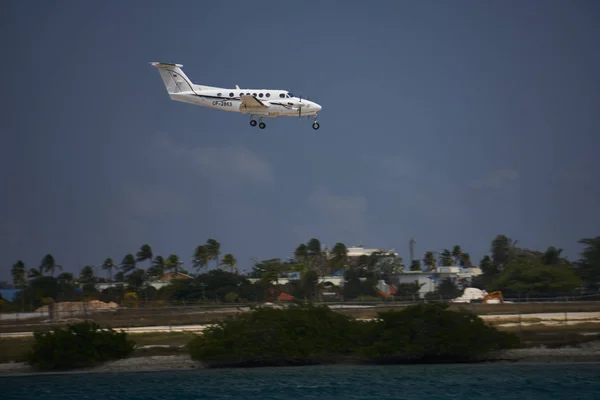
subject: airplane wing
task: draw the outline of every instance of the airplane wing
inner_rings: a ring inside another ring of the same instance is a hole
[[[266,104],[252,95],[242,95],[241,98],[242,105],[247,108],[266,108],[270,106]]]

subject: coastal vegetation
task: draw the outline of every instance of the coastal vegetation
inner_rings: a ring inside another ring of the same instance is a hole
[[[407,264],[402,258],[386,251],[377,252],[369,256],[349,257],[346,245],[338,242],[329,250],[315,238],[297,246],[292,257],[286,260],[278,258],[255,260],[252,270],[245,275],[238,271],[238,262],[231,252],[222,255],[221,244],[215,239],[210,238],[192,251],[192,266],[196,272],[187,271],[178,255],[172,253],[165,258],[154,253],[150,245],[144,243],[137,252],[126,254],[119,264],[107,257],[99,267],[106,272],[105,277],[100,276],[93,265],[83,266],[77,275],[63,270],[63,266],[50,254],[45,255],[38,266],[28,269],[21,259],[12,266],[13,286],[19,290],[14,301],[1,303],[3,312],[34,310],[45,304],[43,299],[57,301],[78,301],[95,299],[120,303],[126,300],[126,293],[135,293],[135,304],[248,303],[277,300],[279,294],[284,292],[297,299],[313,301],[383,300],[375,284],[380,280],[397,285],[397,291],[392,298],[400,300],[413,300],[422,283],[396,283],[396,276],[403,271],[429,271],[435,276],[435,267],[457,265],[467,268],[475,267],[470,255],[457,244],[439,252],[426,251],[421,260],[416,259]],[[600,237],[580,239],[584,248],[578,261],[571,261],[562,256],[562,250],[550,245],[544,252],[518,247],[518,242],[504,235],[497,235],[490,244],[489,254],[482,257],[478,266],[483,273],[470,281],[444,279],[425,298],[429,300],[449,299],[458,296],[467,285],[490,291],[501,290],[505,297],[540,297],[569,296],[598,293],[600,278]],[[156,289],[148,284],[169,272],[189,275],[189,279],[177,280],[167,287]],[[344,275],[344,287],[325,287],[319,279],[330,274]],[[280,285],[280,279],[295,271],[300,278]],[[114,287],[98,290],[97,283],[118,282]]]
[[[383,363],[468,362],[481,360],[491,351],[519,347],[519,339],[515,334],[501,331],[487,325],[477,316],[467,311],[450,311],[447,304],[430,303],[411,306],[399,311],[382,312],[373,320],[363,321],[342,315],[325,306],[297,305],[284,309],[263,308],[226,319],[209,328],[192,340],[189,346],[191,357],[209,367],[237,367],[299,365],[344,362]]]
[[[135,344],[125,332],[118,332],[110,328],[103,327],[93,322],[86,321],[81,323],[73,324],[66,327],[34,332],[34,343],[27,357],[28,364],[40,370],[56,370],[89,367],[104,362],[127,357],[133,352]]]
[[[301,365],[329,363],[408,363],[470,362],[483,360],[490,351],[517,348],[520,341],[515,334],[501,331],[484,323],[479,317],[467,311],[450,311],[447,304],[439,303],[420,304],[397,311],[380,312],[373,320],[359,320],[336,312],[325,306],[315,306],[309,303],[291,305],[284,309],[260,308],[228,318],[209,327],[199,335],[181,334],[174,339],[181,341],[185,336],[192,338],[185,346],[192,359],[200,362],[207,367],[242,367]],[[65,328],[55,328],[34,332],[33,342],[26,356],[27,363],[38,370],[65,370],[88,367],[132,356],[136,348],[136,342],[127,334],[89,321],[69,325]],[[166,342],[174,340],[172,336]]]

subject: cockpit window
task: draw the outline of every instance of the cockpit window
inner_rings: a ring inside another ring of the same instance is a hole
[[[288,92],[287,95],[288,98],[295,97],[294,94]]]

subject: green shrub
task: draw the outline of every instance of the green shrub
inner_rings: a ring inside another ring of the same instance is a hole
[[[110,328],[103,328],[93,322],[84,322],[70,325],[64,329],[58,328],[33,333],[35,341],[28,357],[28,364],[40,369],[67,369],[90,366],[99,363],[126,357],[133,352],[135,345],[134,341],[128,340],[126,332],[117,332]]]
[[[225,295],[225,301],[230,303],[234,302],[238,302],[240,299],[238,294],[234,292],[230,292]]]
[[[371,321],[359,321],[331,310],[327,307],[295,306],[285,309],[262,308],[248,313],[239,314],[215,325],[194,338],[188,346],[192,358],[202,362],[208,367],[229,366],[298,365],[342,361],[350,359],[368,362],[450,362],[476,361],[490,351],[515,347],[520,340],[513,334],[502,332],[487,325],[476,315],[462,311],[458,312],[446,310],[447,305],[435,304],[410,306],[402,310],[379,313],[378,319]]]
[[[335,312],[327,307],[316,307],[310,306],[292,306],[286,309],[261,308],[249,313],[242,313],[216,324],[199,335],[190,342],[189,347],[192,358],[204,362],[209,366],[244,365],[252,366],[267,365],[291,365],[319,363],[328,358],[340,355],[349,354],[355,345],[356,322],[351,318]]]
[[[356,350],[361,355],[380,360],[401,361],[438,362],[449,361],[453,362],[474,361],[484,356],[491,351],[518,347],[519,341],[517,336],[511,333],[500,331],[488,325],[475,314],[465,311],[453,311],[447,310],[449,305],[444,303],[430,303],[412,306],[399,311],[390,311],[378,313],[378,318],[368,345]]]

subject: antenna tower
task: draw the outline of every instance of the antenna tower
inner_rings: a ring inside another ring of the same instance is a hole
[[[417,242],[413,239],[415,238],[411,238],[409,242],[410,259],[411,263],[414,259],[414,246],[416,243]]]

